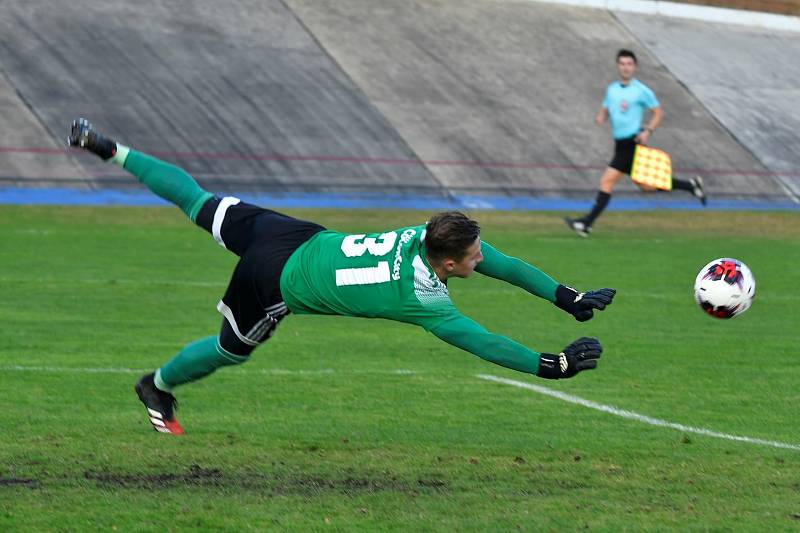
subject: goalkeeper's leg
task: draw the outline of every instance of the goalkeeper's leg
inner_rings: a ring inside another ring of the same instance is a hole
[[[238,356],[229,352],[221,347],[218,336],[211,336],[194,341],[183,348],[163,367],[142,377],[136,385],[135,389],[140,400],[146,408],[149,420],[156,431],[173,434],[183,434],[184,430],[175,416],[177,402],[171,391],[171,386],[166,384],[164,376],[174,384],[180,384],[199,379],[208,375],[223,366],[239,364],[247,360],[249,355]]]
[[[180,168],[119,144],[95,131],[86,119],[77,119],[72,124],[68,141],[68,145],[82,148],[126,169],[158,196],[177,205],[194,223],[200,210],[206,201],[214,196],[202,189],[190,175]]]
[[[172,393],[174,387],[202,379],[222,367],[242,364],[248,361],[256,345],[243,343],[237,338],[228,321],[224,319],[221,334],[199,339],[185,346],[170,360],[154,372],[142,376],[135,388],[137,395],[146,408],[149,421],[157,432],[179,435],[185,431],[176,418],[177,401]]]
[[[248,361],[253,350],[271,337],[278,325],[289,312],[280,292],[280,275],[285,259],[274,255],[273,248],[281,243],[274,240],[267,246],[251,248],[241,259],[237,265],[225,294],[216,307],[224,317],[219,335],[203,338],[187,345],[169,361],[154,372],[143,376],[136,387],[139,398],[146,407],[151,424],[158,432],[179,434],[184,432],[174,415],[175,397],[171,394],[174,388],[206,377],[222,367],[241,364]]]

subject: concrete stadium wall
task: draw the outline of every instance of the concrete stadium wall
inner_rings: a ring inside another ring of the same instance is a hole
[[[345,190],[374,182],[388,189],[414,187],[435,192],[441,189],[396,131],[306,30],[301,21],[278,0],[237,0],[224,5],[208,0],[164,2],[145,0],[140,2],[75,0],[55,8],[46,0],[6,1],[0,23],[0,56],[5,75],[32,115],[34,128],[12,144],[33,147],[63,142],[69,122],[76,116],[86,116],[100,129],[124,143],[160,155],[185,167],[204,184],[215,189],[256,190]],[[87,157],[75,157],[72,164],[76,164],[98,185],[124,186],[132,180],[121,171]],[[21,163],[3,167],[6,183],[17,184],[28,175],[14,171]],[[368,163],[375,158],[403,160],[409,164],[389,166]],[[20,152],[3,154],[7,159],[21,157]]]
[[[673,153],[677,176],[704,175],[713,195],[736,198],[786,198],[787,191],[761,157],[728,131],[734,131],[678,76],[669,56],[638,26],[607,11],[520,1],[478,0],[466,3],[455,0],[405,1],[379,0],[234,0],[221,9],[212,1],[141,2],[76,0],[54,9],[45,0],[8,0],[0,24],[0,107],[11,120],[0,129],[0,185],[46,186],[63,183],[94,187],[129,187],[132,181],[122,170],[60,149],[70,119],[81,114],[122,142],[185,166],[206,187],[219,190],[346,192],[353,190],[443,195],[470,193],[582,196],[591,193],[611,153],[609,129],[592,124],[606,84],[614,79],[614,52],[622,46],[638,50],[642,80],[656,89],[667,116],[653,143]],[[696,65],[706,49],[689,49],[680,60]],[[790,161],[788,175],[800,168]],[[635,190],[625,183],[622,195]]]
[[[595,126],[593,119],[602,102],[604,87],[616,77],[614,56],[619,47],[642,48],[625,27],[607,11],[528,3],[480,1],[467,3],[447,2],[386,2],[377,7],[371,0],[343,0],[321,3],[310,0],[292,0],[288,2],[343,68],[393,124],[423,161],[495,161],[498,165],[430,165],[431,170],[449,190],[518,192],[530,194],[586,194],[596,190],[598,175],[609,159],[612,142],[608,128]],[[668,117],[653,142],[673,154],[677,176],[687,177],[703,170],[731,169],[730,173],[705,172],[711,189],[715,194],[752,195],[778,195],[774,183],[745,173],[764,174],[765,168],[715,121],[696,98],[645,50],[640,56],[641,79],[655,88]],[[620,190],[634,190],[628,182]]]
[[[712,115],[763,163],[773,175],[751,176],[753,180],[763,179],[774,182],[793,198],[800,199],[800,61],[800,36],[790,33],[761,31],[743,27],[629,14],[616,15],[636,37],[644,42],[653,55],[702,102]]]

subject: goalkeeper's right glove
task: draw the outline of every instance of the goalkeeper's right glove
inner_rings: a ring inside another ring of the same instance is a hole
[[[575,289],[562,285],[558,285],[556,292],[556,298],[555,305],[573,315],[577,321],[582,322],[589,320],[593,317],[593,310],[602,310],[612,303],[616,290],[609,288],[605,288],[594,291],[590,291],[578,293]]]
[[[582,371],[596,368],[598,359],[602,352],[602,348],[597,338],[583,337],[571,343],[559,354],[541,353],[537,376],[548,379],[555,379],[570,378]]]

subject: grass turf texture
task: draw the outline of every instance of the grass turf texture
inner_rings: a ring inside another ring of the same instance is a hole
[[[556,351],[580,335],[598,335],[606,348],[599,369],[567,381],[550,382],[497,367],[442,343],[419,328],[385,321],[332,317],[290,316],[248,363],[177,390],[186,437],[174,438],[153,432],[132,389],[140,371],[160,365],[189,340],[217,332],[221,320],[214,308],[236,259],[174,209],[0,207],[0,283],[3,289],[0,301],[0,530],[161,530],[168,529],[287,530],[595,530],[686,529],[786,530],[800,527],[800,452],[727,441],[644,425],[512,387],[474,378],[480,372],[526,381],[651,416],[719,431],[798,444],[799,356],[795,339],[799,325],[794,284],[800,259],[800,216],[792,213],[608,213],[588,241],[571,235],[557,214],[476,212],[486,240],[580,288],[617,287],[614,307],[582,325],[553,306],[508,285],[479,276],[450,283],[458,308],[490,328],[543,351]],[[735,256],[750,265],[759,285],[752,310],[730,321],[711,320],[694,305],[690,288],[699,267],[717,256]],[[424,221],[428,213],[373,211],[291,211],[344,231],[379,230]]]

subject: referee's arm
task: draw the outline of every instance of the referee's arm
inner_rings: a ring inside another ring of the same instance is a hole
[[[651,117],[648,125],[644,126],[641,131],[636,137],[636,142],[640,144],[647,144],[649,137],[652,133],[660,124],[663,118],[663,111],[660,105],[655,107],[650,108],[651,113]]]
[[[606,120],[607,120],[609,115],[608,110],[605,106],[602,106],[596,115],[595,119],[596,125],[600,125],[604,124]]]

